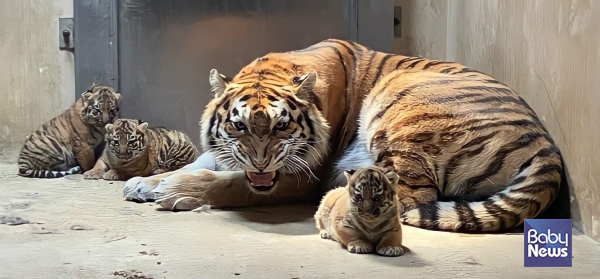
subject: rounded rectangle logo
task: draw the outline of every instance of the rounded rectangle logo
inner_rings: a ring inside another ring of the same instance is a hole
[[[572,219],[525,219],[524,224],[524,267],[572,267]]]

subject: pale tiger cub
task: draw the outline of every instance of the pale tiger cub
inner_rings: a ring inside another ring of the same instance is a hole
[[[106,145],[103,153],[93,169],[84,173],[85,179],[126,180],[135,176],[143,177],[176,170],[196,160],[199,155],[198,149],[187,135],[178,131],[162,127],[148,128],[148,123],[139,120],[127,119],[120,119],[111,124],[106,125]]]
[[[396,189],[399,178],[394,171],[385,172],[381,167],[372,166],[367,168],[359,168],[355,171],[344,171],[348,182],[346,186],[337,188],[328,192],[322,200],[315,217],[317,228],[319,229],[321,238],[337,241],[344,245],[350,253],[364,254],[372,252],[375,245],[375,253],[385,256],[401,256],[404,252],[401,246],[402,242],[402,233],[398,210],[398,200]]]
[[[119,117],[119,109],[122,97],[112,87],[97,85],[83,93],[73,106],[58,116],[45,123],[32,134],[27,136],[18,160],[19,175],[24,177],[39,178],[57,178],[86,171],[92,168],[96,161],[96,154],[95,149],[100,149],[104,139],[105,125],[111,123]]]

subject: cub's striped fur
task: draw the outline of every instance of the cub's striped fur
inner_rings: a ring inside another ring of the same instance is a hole
[[[396,189],[399,178],[397,174],[392,171],[385,173],[383,169],[375,166],[366,168],[360,168],[355,171],[348,171],[344,173],[348,181],[347,186],[334,189],[328,192],[323,199],[315,215],[316,224],[322,238],[337,241],[344,245],[350,253],[371,253],[374,249],[377,254],[388,256],[399,256],[403,254],[402,243],[402,232],[398,212],[398,199]]]
[[[210,81],[215,97],[206,107],[201,120],[202,149],[211,153],[180,171],[128,182],[126,192],[152,191],[161,180],[159,205],[169,209],[190,210],[207,203],[215,207],[297,202],[308,199],[318,186],[326,188],[347,183],[342,170],[373,166],[393,167],[400,177],[400,198],[406,223],[426,228],[462,231],[498,231],[516,226],[525,218],[534,218],[556,198],[562,172],[561,155],[531,108],[511,89],[487,75],[457,63],[376,52],[357,43],[330,39],[301,50],[267,54],[251,62],[231,79],[213,69],[210,74]],[[220,168],[205,169],[213,165],[214,159]],[[245,177],[239,177],[238,169],[246,172]],[[185,197],[186,203],[176,203]],[[404,74],[397,70],[413,71]]]
[[[82,95],[71,108],[44,124],[32,134],[27,137],[18,159],[19,175],[24,177],[43,178],[56,178],[71,174],[80,173],[92,168],[96,160],[95,149],[99,147],[103,141],[106,124],[111,123],[119,117],[119,108],[122,96],[111,87],[96,85]]]
[[[178,131],[161,127],[155,128],[148,128],[148,123],[139,120],[127,119],[118,119],[112,124],[106,125],[106,143],[104,151],[101,157],[97,162],[93,169],[84,173],[84,179],[124,180],[136,176],[147,176],[176,170],[194,161],[199,155],[197,148],[187,135]]]

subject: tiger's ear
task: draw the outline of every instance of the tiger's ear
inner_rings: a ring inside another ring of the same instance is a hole
[[[108,133],[112,132],[113,124],[109,124],[111,123],[107,124],[106,123],[105,128],[106,132]]]
[[[84,91],[81,95],[82,99],[85,101],[86,101],[92,96],[93,92],[90,90],[86,90],[88,91]]]
[[[117,106],[121,106],[120,105],[122,99],[122,95],[120,93],[116,92],[115,93],[115,99]]]
[[[142,123],[137,126],[137,130],[141,132],[141,133],[145,133],[147,130],[148,126],[148,122],[144,122]]]
[[[296,86],[296,96],[301,99],[312,103],[319,100],[315,100],[316,96],[313,92],[314,87],[316,83],[318,76],[316,71],[312,71],[310,72],[298,77],[294,77],[293,82]]]
[[[345,169],[344,174],[346,178],[347,182],[349,182],[351,177],[355,172],[355,170],[346,170]]]
[[[222,74],[219,73],[216,69],[212,69],[210,72],[209,80],[211,87],[211,91],[215,94],[215,98],[218,98],[224,91],[226,86],[231,80],[231,79]]]
[[[393,186],[396,186],[399,180],[399,176],[393,171],[389,171],[385,174]]]

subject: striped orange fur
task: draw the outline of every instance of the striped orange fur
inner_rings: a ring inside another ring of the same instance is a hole
[[[395,172],[391,171],[386,172],[381,168],[374,166],[355,170],[346,171],[345,175],[348,181],[347,186],[337,188],[330,191],[325,195],[314,217],[322,238],[340,242],[351,253],[370,253],[374,251],[378,254],[385,256],[399,256],[403,254],[402,241],[402,232],[398,212],[398,200],[396,188],[399,177]]]
[[[110,87],[97,85],[83,93],[73,106],[58,116],[45,123],[32,134],[27,137],[18,159],[19,175],[24,177],[41,178],[56,178],[89,170],[93,167],[97,159],[95,149],[101,149],[105,130],[105,125],[111,123],[119,117],[119,108],[122,96]]]
[[[500,231],[521,224],[525,218],[534,218],[556,198],[562,174],[561,154],[532,109],[510,88],[486,74],[457,63],[377,52],[354,42],[329,39],[300,50],[267,54],[251,62],[230,79],[214,69],[209,76],[214,98],[205,108],[201,121],[202,149],[209,154],[180,171],[130,182],[127,187],[133,190],[140,187],[149,192],[162,180],[159,190],[159,203],[166,208],[188,210],[207,203],[219,207],[295,202],[305,200],[320,186],[327,190],[347,183],[342,170],[373,166],[392,168],[400,177],[399,195],[404,223],[425,228],[458,231]],[[214,159],[218,167],[208,169]],[[240,178],[238,171],[244,171],[246,179]],[[177,204],[185,197],[186,202]]]
[[[106,143],[104,151],[101,157],[97,162],[93,169],[84,173],[85,179],[125,180],[135,176],[147,176],[176,170],[194,161],[199,155],[197,148],[188,136],[182,132],[162,127],[148,128],[148,122],[132,119],[118,119],[112,124],[106,125]]]

